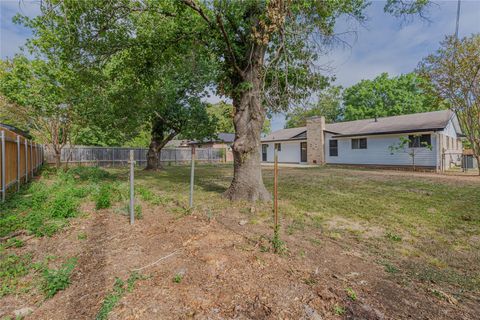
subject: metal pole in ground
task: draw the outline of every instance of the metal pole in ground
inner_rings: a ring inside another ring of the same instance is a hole
[[[1,162],[1,172],[2,178],[1,176],[2,194],[2,202],[4,202],[6,197],[6,172],[5,168],[6,164],[5,143],[5,131],[2,130],[0,133],[1,143],[1,155],[2,153]]]
[[[17,191],[21,190],[20,189],[21,177],[20,167],[21,167],[20,161],[21,163],[21,159],[20,152],[21,154],[20,143],[20,137],[18,134],[16,138],[17,142]]]
[[[277,185],[278,181],[278,153],[277,146],[275,146],[274,151],[274,226],[276,231],[278,227],[278,189]]]
[[[30,162],[31,176],[33,179],[34,174],[33,161],[33,142],[30,142]]]
[[[26,138],[25,140],[25,183],[29,182],[28,181],[28,142]]]
[[[134,223],[134,163],[135,165],[134,156],[134,151],[130,149],[130,162],[129,160],[130,166],[130,224],[133,225]]]
[[[195,147],[196,146],[192,145],[191,152],[191,168],[190,187],[190,200],[189,205],[190,203],[190,208],[193,208],[193,202],[194,184],[194,176],[195,158]]]

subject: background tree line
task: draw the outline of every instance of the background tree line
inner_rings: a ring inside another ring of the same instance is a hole
[[[9,110],[1,113],[14,118],[19,110],[25,110],[24,125],[29,128],[37,128],[45,134],[45,142],[60,149],[67,143],[80,141],[101,144],[119,144],[130,143],[139,137],[149,136],[149,168],[156,169],[155,158],[168,141],[177,135],[194,139],[210,137],[219,126],[214,124],[225,111],[209,111],[204,98],[211,92],[228,99],[233,105],[231,117],[236,136],[233,146],[234,162],[234,179],[225,194],[229,199],[270,200],[270,195],[262,181],[259,148],[261,135],[268,115],[277,112],[287,112],[293,106],[302,105],[313,96],[323,97],[315,107],[327,111],[331,119],[348,119],[395,114],[406,109],[428,111],[436,98],[421,98],[421,80],[414,76],[399,76],[394,86],[385,75],[373,83],[366,81],[343,93],[343,111],[338,114],[336,107],[340,89],[329,88],[330,80],[315,63],[322,51],[335,41],[335,25],[338,19],[345,16],[363,23],[369,2],[362,0],[326,1],[253,0],[247,1],[171,0],[68,1],[46,0],[40,2],[41,14],[33,19],[20,15],[15,20],[30,28],[34,34],[27,44],[28,52],[35,58],[26,60],[20,56],[2,64],[0,89]],[[391,0],[385,3],[385,12],[397,17],[415,14],[423,15],[431,2],[422,0],[408,2]],[[414,89],[406,88],[414,81]]]
[[[286,114],[286,128],[305,126],[307,118],[313,116],[325,116],[327,123],[400,115],[440,110],[449,108],[448,102],[435,92],[432,84],[429,80],[415,72],[391,77],[385,72],[371,80],[362,80],[356,84],[344,89],[340,86],[330,86],[321,91],[316,102],[305,108],[299,106]]]

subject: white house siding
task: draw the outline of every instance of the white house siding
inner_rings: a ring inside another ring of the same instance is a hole
[[[378,165],[391,165],[395,166],[412,165],[412,159],[407,152],[399,151],[392,154],[389,148],[390,145],[398,144],[401,136],[407,136],[407,134],[392,135],[366,136],[367,140],[367,149],[352,149],[351,144],[351,138],[337,138],[338,142],[338,156],[334,157],[329,155],[329,142],[332,138],[332,134],[326,132],[325,147],[326,162],[333,164],[355,164]],[[431,134],[432,151],[427,148],[418,148],[415,158],[415,164],[419,166],[436,166],[437,161],[436,150],[436,141],[435,134]]]
[[[457,138],[457,133],[455,129],[455,127],[452,120],[450,120],[447,125],[444,129],[442,133],[445,135],[452,137]]]
[[[293,141],[280,141],[276,143],[281,143],[281,151],[278,152],[278,161],[284,163],[300,163],[300,142],[306,142],[306,140],[297,140]],[[267,152],[267,162],[274,162],[274,142],[262,143],[268,145]]]
[[[463,149],[461,141],[459,137],[455,128],[455,125],[452,120],[450,120],[444,130],[440,132],[444,137],[444,145],[441,147],[444,148],[447,152],[454,153],[461,153]],[[458,127],[458,122],[457,125]]]

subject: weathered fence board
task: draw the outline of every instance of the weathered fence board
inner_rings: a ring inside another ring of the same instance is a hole
[[[134,150],[134,160],[140,166],[146,166],[148,148],[103,147],[76,146],[62,148],[61,157],[61,163],[94,165],[103,166],[126,166],[128,163],[130,150]],[[168,149],[163,149],[160,154],[160,162],[181,163],[185,163],[191,160],[191,148],[178,148],[172,149]],[[196,160],[202,162],[224,162],[225,149],[207,148],[196,148]],[[53,153],[46,150],[46,161],[49,163],[55,163],[55,158]]]
[[[0,174],[1,200],[4,201],[7,193],[15,184],[17,191],[21,184],[27,182],[43,163],[43,146],[37,144],[11,131],[0,128],[0,141],[1,145],[0,152],[0,163],[1,167]]]

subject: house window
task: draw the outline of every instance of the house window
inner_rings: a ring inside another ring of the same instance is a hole
[[[275,148],[277,151],[281,151],[281,143],[275,143]]]
[[[267,161],[267,154],[268,148],[268,144],[262,144],[262,161]]]
[[[338,140],[329,140],[329,156],[338,156]]]
[[[360,138],[358,139],[352,139],[352,149],[367,149],[367,138]]]
[[[422,135],[409,135],[409,148],[417,148],[426,147],[431,145],[431,135],[429,134],[426,134]]]

